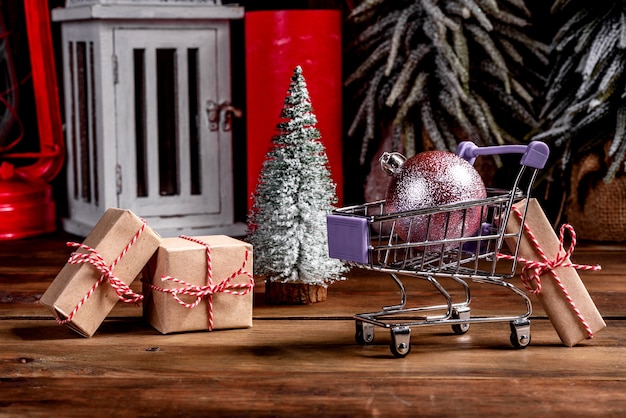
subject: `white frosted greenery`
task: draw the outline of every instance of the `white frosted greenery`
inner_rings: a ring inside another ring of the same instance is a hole
[[[331,179],[328,160],[324,146],[320,141],[321,137],[301,67],[297,66],[294,71],[280,116],[281,120],[276,126],[278,133],[273,137],[271,149],[267,153],[253,198],[253,205],[248,215],[248,241],[254,246],[254,273],[274,281],[328,285],[334,281],[343,279],[342,275],[346,270],[342,262],[328,256],[326,216],[332,209],[337,200],[334,184]]]

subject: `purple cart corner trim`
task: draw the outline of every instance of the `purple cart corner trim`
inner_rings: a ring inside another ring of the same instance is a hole
[[[369,228],[367,219],[360,217],[336,215],[327,215],[328,246],[329,250],[329,256],[333,258],[365,264],[369,264]]]

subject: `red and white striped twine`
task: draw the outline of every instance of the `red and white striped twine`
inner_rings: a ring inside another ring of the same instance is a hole
[[[147,225],[146,221],[142,219],[142,225],[122,251],[109,266],[99,253],[94,249],[84,244],[73,242],[67,242],[66,245],[72,247],[76,247],[87,251],[87,253],[80,253],[76,252],[72,253],[68,261],[71,264],[91,264],[95,269],[101,273],[99,278],[79,302],[69,315],[64,319],[57,318],[58,324],[65,324],[71,322],[79,310],[87,301],[104,281],[107,280],[118,296],[119,300],[128,303],[136,303],[142,300],[143,296],[132,291],[129,286],[119,279],[112,271],[137,241],[139,237],[144,231]]]
[[[209,330],[212,331],[214,327],[213,310],[213,295],[220,293],[224,293],[241,296],[250,292],[254,286],[254,282],[253,275],[245,269],[249,256],[249,252],[246,248],[244,259],[242,266],[228,277],[217,284],[213,284],[213,277],[210,245],[196,238],[181,235],[180,238],[194,242],[204,246],[206,250],[207,266],[206,285],[198,286],[177,278],[170,276],[162,276],[161,280],[174,282],[183,286],[183,287],[167,289],[148,283],[153,290],[171,294],[178,303],[186,308],[191,309],[199,305],[204,298],[207,298],[207,309],[209,326]],[[249,279],[247,283],[231,284],[232,280],[241,275],[246,275]],[[194,302],[190,303],[186,302],[181,299],[180,295],[194,296],[196,298]]]
[[[547,272],[549,272],[564,295],[568,303],[587,332],[589,338],[593,338],[593,331],[569,294],[555,270],[558,267],[571,267],[575,269],[598,271],[602,268],[598,265],[586,265],[571,263],[569,259],[573,252],[576,244],[576,234],[574,228],[569,224],[563,224],[560,229],[559,242],[559,250],[554,260],[549,260],[536,237],[525,222],[523,226],[525,232],[535,248],[541,260],[541,261],[529,260],[518,256],[517,261],[523,264],[521,271],[521,275],[522,281],[527,289],[534,294],[540,293],[542,288],[541,281],[541,276]],[[571,242],[568,249],[564,251],[564,241],[565,231],[569,232],[571,236]],[[498,254],[498,258],[513,260],[515,257],[505,254]],[[514,207],[513,211],[521,221],[523,216],[520,210]]]

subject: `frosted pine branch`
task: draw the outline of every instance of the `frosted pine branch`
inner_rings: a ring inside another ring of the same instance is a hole
[[[543,94],[544,73],[549,47],[526,35],[531,16],[523,0],[396,0],[392,1],[361,1],[349,16],[350,32],[355,34],[348,51],[356,57],[354,70],[349,70],[345,84],[355,104],[348,135],[361,140],[361,163],[381,139],[383,132],[390,132],[394,144],[407,144],[408,138],[395,139],[406,132],[426,132],[428,127],[439,146],[444,142],[449,150],[454,150],[458,142],[470,138],[485,145],[501,143],[506,137],[520,143],[536,126],[537,97]],[[420,152],[428,138],[416,135],[412,149]],[[400,126],[412,125],[412,129],[386,129],[390,124]],[[484,73],[484,63],[491,65],[491,76]],[[423,105],[433,106],[429,113],[423,110]],[[490,111],[481,105],[481,101],[486,103]],[[494,90],[493,84],[498,84],[499,90]],[[419,92],[413,88],[420,84]]]

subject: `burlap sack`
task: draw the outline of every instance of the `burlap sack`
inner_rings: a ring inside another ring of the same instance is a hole
[[[626,174],[622,171],[609,183],[605,183],[602,179],[607,169],[601,156],[594,154],[589,154],[573,167],[572,174],[571,192],[567,200],[565,211],[567,220],[576,229],[577,238],[596,241],[612,241],[616,242],[626,240]]]

